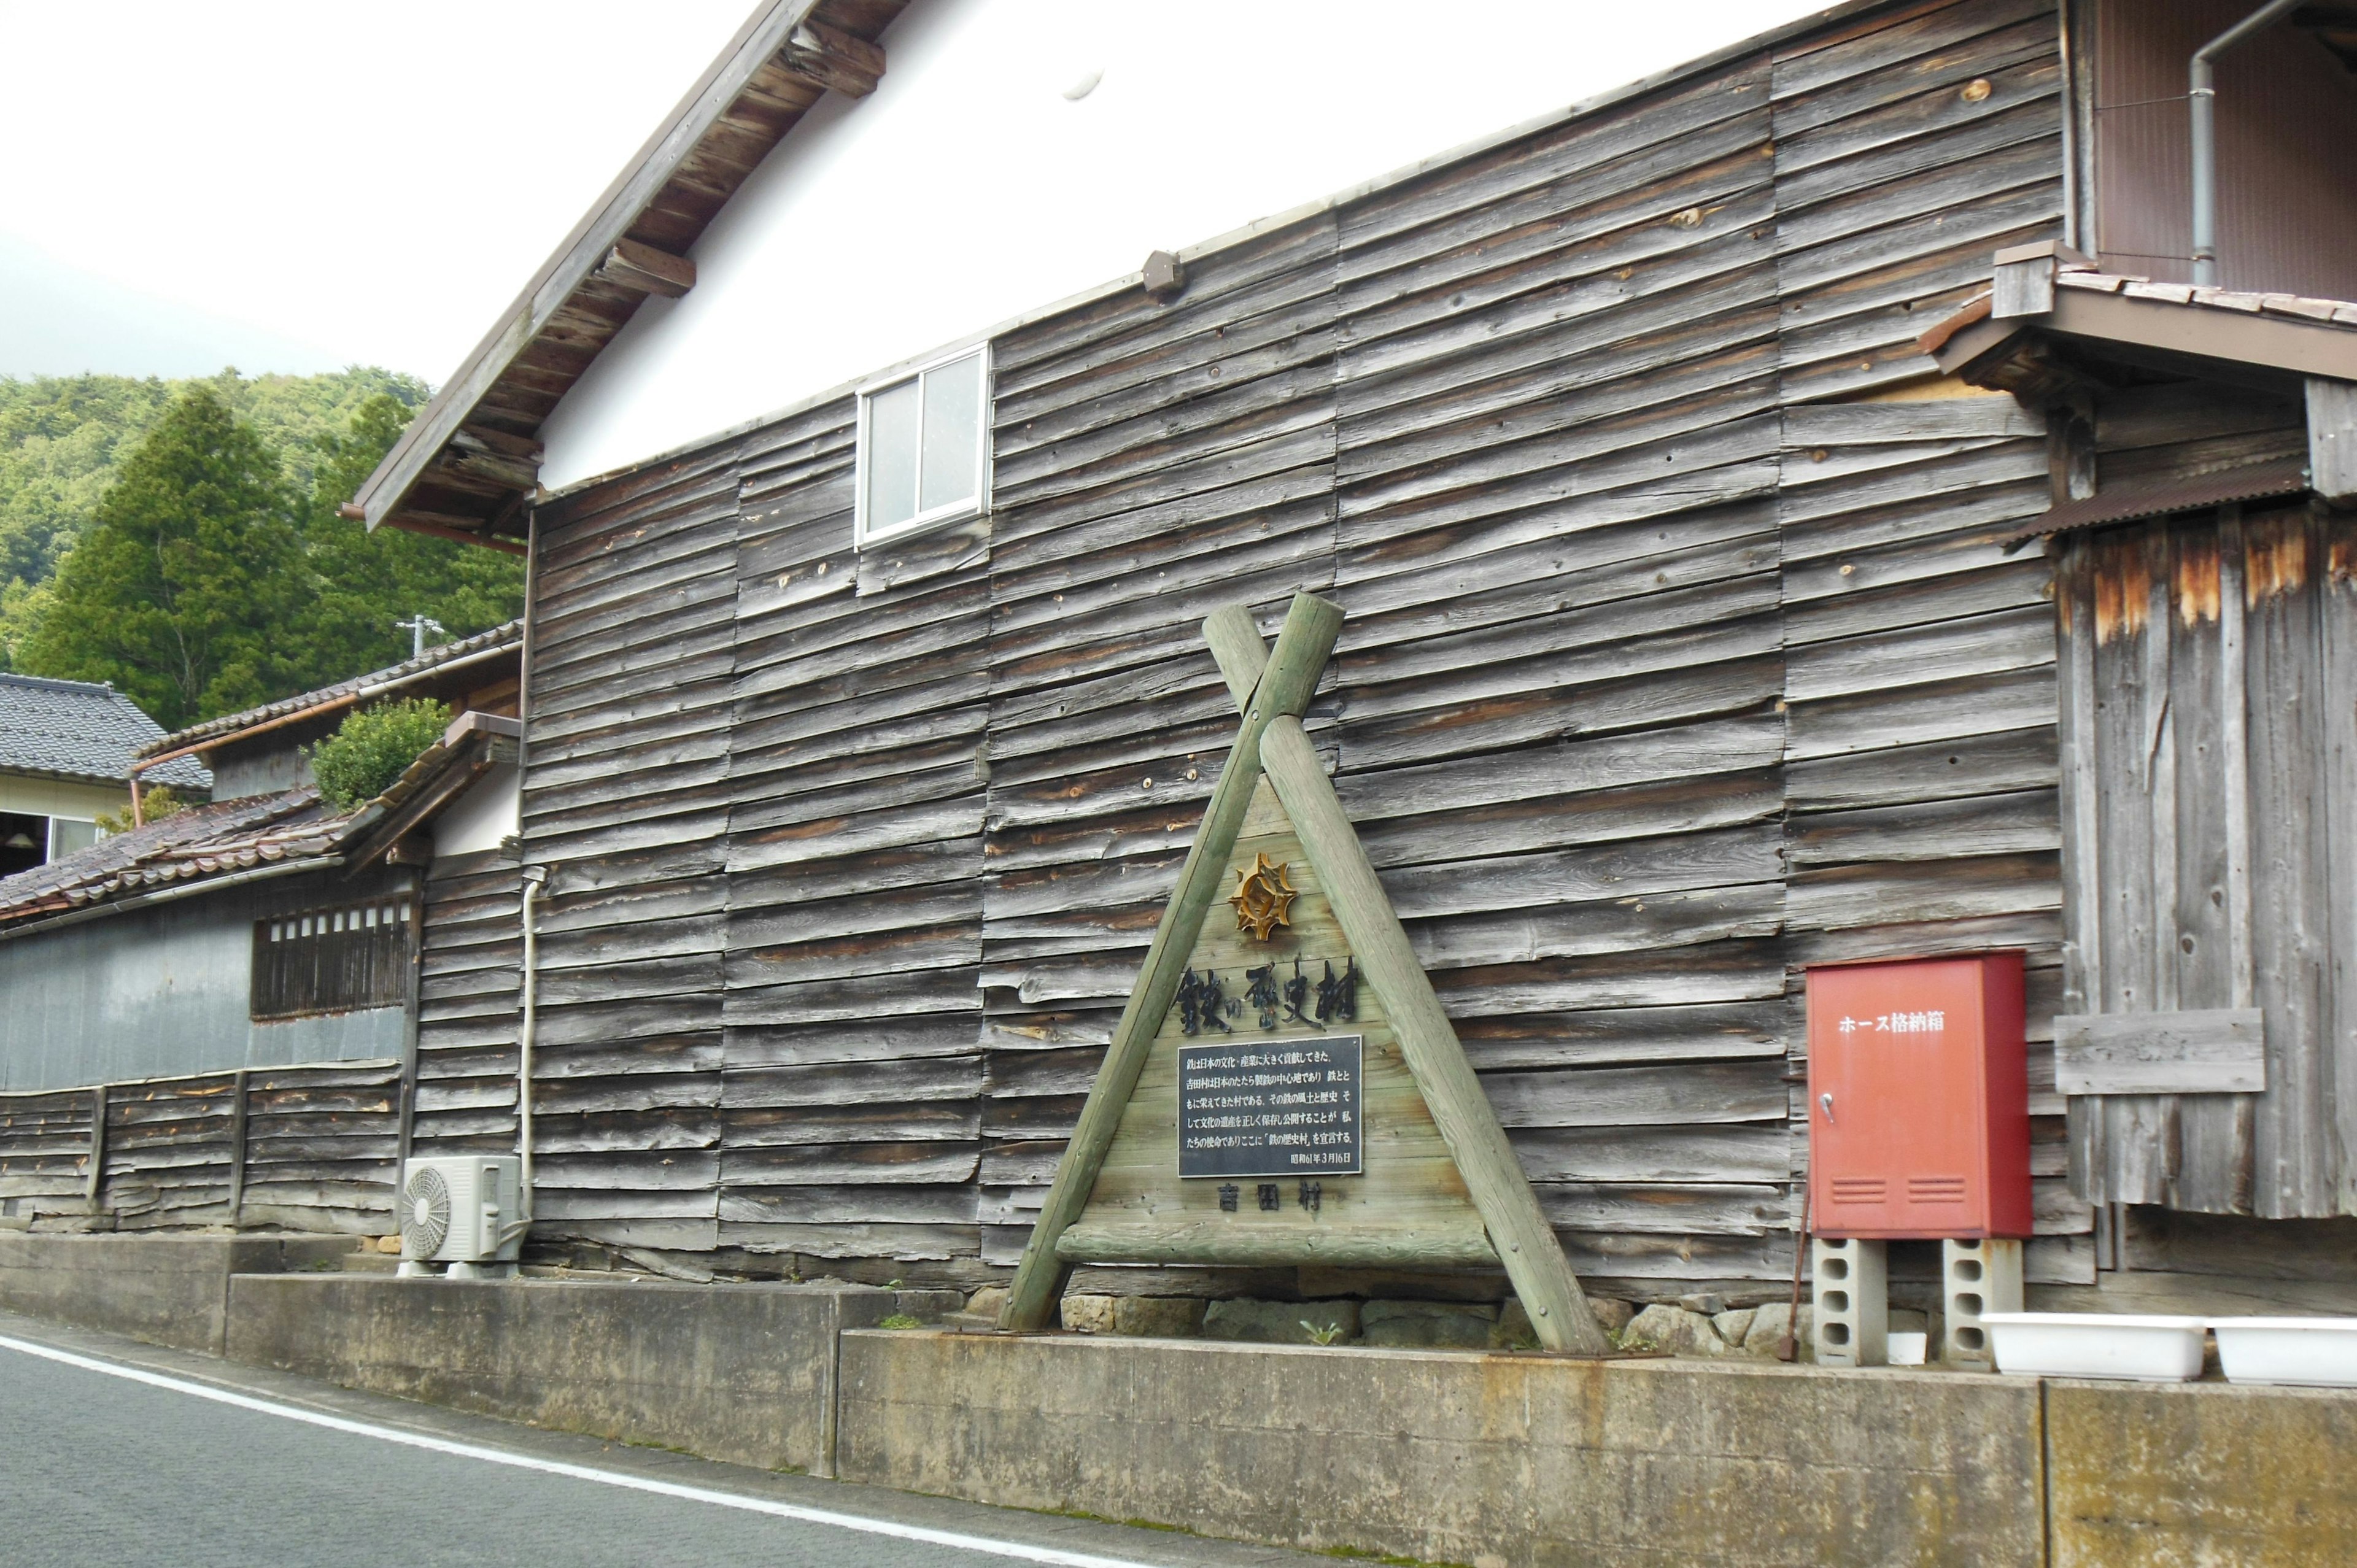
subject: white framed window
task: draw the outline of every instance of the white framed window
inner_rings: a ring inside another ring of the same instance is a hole
[[[48,859],[52,862],[94,844],[102,835],[95,821],[52,816],[49,820]]]
[[[990,458],[988,427],[990,373],[988,345],[962,349],[858,390],[856,532],[858,546],[980,514],[988,508]]]

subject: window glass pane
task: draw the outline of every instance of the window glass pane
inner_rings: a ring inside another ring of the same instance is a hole
[[[96,822],[52,817],[50,859],[56,859],[91,846],[98,840]]]
[[[927,510],[975,498],[977,458],[981,433],[982,361],[977,355],[938,368],[923,376],[924,411],[922,478],[919,510]]]
[[[883,530],[909,520],[917,511],[917,455],[920,396],[920,384],[914,381],[873,395],[868,401],[868,443],[866,454],[866,525],[871,530]]]

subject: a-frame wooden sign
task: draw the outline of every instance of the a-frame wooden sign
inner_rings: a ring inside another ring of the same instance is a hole
[[[1025,1252],[1000,1326],[1033,1333],[1046,1326],[1073,1263],[1088,1262],[1503,1267],[1546,1348],[1599,1355],[1610,1349],[1299,721],[1341,628],[1340,607],[1307,593],[1295,597],[1273,653],[1241,606],[1214,612],[1203,630],[1243,721]]]

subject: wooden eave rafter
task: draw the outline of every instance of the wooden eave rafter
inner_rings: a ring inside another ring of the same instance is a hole
[[[902,0],[771,0],[760,6],[506,311],[340,512],[356,521],[512,549],[499,534],[521,537],[524,505],[538,489],[538,427],[650,294],[678,297],[694,285],[694,267],[685,253],[750,173],[826,90],[859,96],[873,91],[884,69],[884,51],[874,39],[898,13]]]
[[[2164,356],[2181,361],[2189,374],[2215,372],[2221,380],[2244,381],[2251,369],[2277,372],[2290,384],[2306,376],[2357,381],[2357,332],[2341,326],[2182,305],[2067,287],[2056,289],[2052,309],[2040,314],[2007,317],[1994,315],[1986,297],[1972,302],[1918,340],[1944,372],[1981,385],[2033,397],[2050,383],[2082,374],[2066,368],[2051,350],[2057,344],[2119,356],[2125,362],[2155,365]]]

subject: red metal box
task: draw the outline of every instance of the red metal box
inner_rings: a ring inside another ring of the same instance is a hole
[[[2021,953],[2002,952],[1977,956],[1813,967],[1806,973],[1809,1060],[1812,1230],[1830,1238],[2027,1238],[2032,1230]]]

